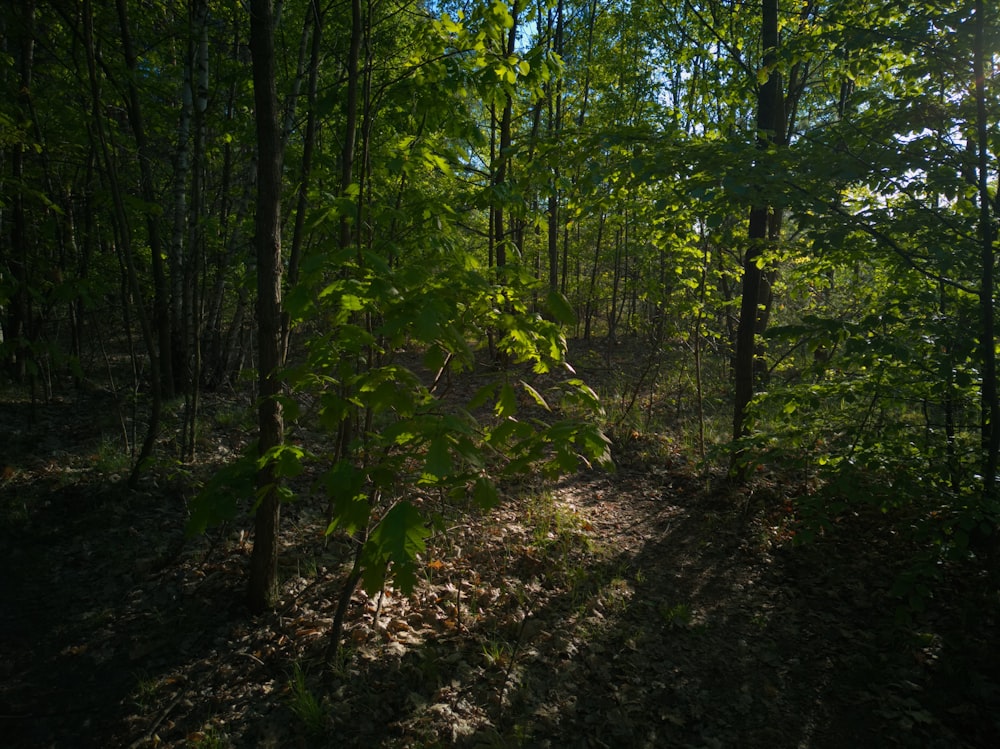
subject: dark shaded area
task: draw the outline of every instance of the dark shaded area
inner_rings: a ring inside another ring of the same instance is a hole
[[[281,555],[283,599],[276,612],[252,619],[243,606],[248,544],[239,527],[223,528],[197,540],[183,537],[189,476],[158,468],[135,494],[97,469],[95,421],[86,402],[43,407],[33,427],[5,429],[0,596],[0,729],[5,747],[222,746],[881,747],[993,747],[1000,736],[1000,656],[996,650],[997,592],[971,565],[949,567],[923,609],[902,617],[891,588],[919,550],[887,531],[882,517],[849,516],[809,546],[790,542],[797,522],[786,501],[801,489],[774,477],[758,480],[750,494],[697,474],[663,441],[629,438],[617,446],[618,473],[572,476],[547,492],[530,484],[492,518],[458,518],[451,534],[433,541],[425,579],[413,596],[355,597],[343,657],[330,669],[321,664],[347,548],[322,542],[322,510],[307,501],[288,507]],[[26,424],[22,403],[0,407],[4,424]],[[233,447],[232,425],[205,437]],[[305,693],[293,686],[298,670]]]

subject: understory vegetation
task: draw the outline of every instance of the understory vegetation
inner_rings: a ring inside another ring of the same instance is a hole
[[[8,598],[20,604],[4,613],[4,722],[13,745],[156,746],[755,746],[989,746],[995,736],[1000,667],[992,643],[999,611],[995,583],[969,555],[941,554],[935,539],[917,531],[915,507],[886,508],[865,496],[836,512],[816,469],[765,465],[735,485],[716,459],[700,462],[678,428],[698,420],[675,376],[640,385],[642,411],[607,410],[616,469],[582,471],[556,480],[533,474],[501,483],[499,506],[488,512],[428,491],[412,500],[436,524],[428,528],[408,592],[392,581],[353,592],[337,650],[331,654],[331,627],[357,547],[346,536],[326,534],[328,506],[322,493],[310,493],[312,467],[290,481],[300,497],[284,507],[279,563],[279,601],[272,612],[248,618],[242,587],[249,565],[248,522],[239,516],[193,538],[184,531],[197,488],[250,439],[251,395],[231,393],[206,398],[198,465],[160,462],[133,491],[126,490],[127,464],[96,462],[110,441],[89,418],[101,394],[35,405],[6,396],[3,419],[27,426],[5,438],[4,547]],[[601,342],[569,344],[578,369],[610,405],[639,383],[633,365],[646,349],[635,341],[619,342],[610,358]],[[724,431],[725,411],[708,409],[709,434]],[[468,394],[479,386],[472,377],[452,386]]]
[[[1000,737],[1000,661],[993,646],[1000,605],[1000,445],[996,289],[1000,164],[1000,10],[984,0],[917,2],[558,0],[251,0],[3,2],[0,27],[0,557],[6,572],[0,612],[0,733],[11,746],[368,746],[989,747]]]

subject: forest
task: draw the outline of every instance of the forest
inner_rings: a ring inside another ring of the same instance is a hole
[[[1000,6],[978,0],[0,0],[0,743],[13,747],[996,747],[1000,739],[1000,411],[996,281],[1000,202]]]

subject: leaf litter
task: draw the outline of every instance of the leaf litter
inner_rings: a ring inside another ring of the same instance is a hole
[[[752,496],[690,466],[656,438],[635,435],[615,445],[617,472],[584,472],[547,485],[535,480],[510,489],[503,505],[488,515],[465,515],[428,540],[414,593],[404,595],[389,585],[376,595],[354,594],[341,651],[333,664],[323,662],[348,547],[324,536],[323,510],[304,501],[286,507],[281,553],[282,601],[269,615],[251,618],[241,602],[250,549],[246,529],[232,523],[193,540],[182,537],[188,489],[159,470],[133,495],[87,467],[80,424],[49,444],[60,460],[17,460],[29,440],[8,436],[9,469],[3,472],[3,607],[0,611],[0,718],[5,746],[242,747],[625,747],[986,747],[1000,734],[1000,664],[993,645],[998,600],[965,569],[947,571],[949,586],[901,626],[890,590],[912,551],[881,534],[877,518],[853,517],[833,535],[801,547],[790,542],[784,507],[801,487],[774,479],[758,481]],[[20,406],[13,402],[1,416],[16,423]],[[60,424],[73,416],[55,409],[47,418]]]

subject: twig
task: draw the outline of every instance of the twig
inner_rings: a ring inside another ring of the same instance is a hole
[[[255,661],[261,666],[266,668],[266,664],[259,658],[253,654],[248,652],[243,652],[237,651],[237,654],[245,656]]]
[[[497,724],[499,727],[502,723],[504,707],[504,698],[507,686],[510,682],[510,678],[523,640],[528,620],[530,616],[530,612],[526,612],[522,620],[517,638],[512,649],[507,669],[506,669],[498,697],[498,703]]]
[[[176,697],[166,709],[162,711],[158,717],[144,734],[129,745],[128,749],[136,749],[143,744],[151,740],[156,730],[181,701],[183,697],[183,692]]]

